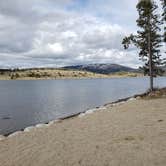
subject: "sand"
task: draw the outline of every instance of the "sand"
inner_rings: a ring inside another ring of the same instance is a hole
[[[131,100],[125,103],[113,107],[108,105],[107,109],[89,114],[80,117],[76,117],[51,124],[47,126],[35,128],[22,133],[19,132],[16,134],[0,141],[0,166],[80,166],[155,166],[166,166],[166,98],[158,98],[160,99],[146,100]]]

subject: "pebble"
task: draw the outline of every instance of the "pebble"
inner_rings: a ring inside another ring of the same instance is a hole
[[[22,131],[19,131],[15,132],[9,135],[8,137],[13,137],[18,135],[22,133]]]
[[[48,126],[55,124],[55,123],[61,121],[57,119],[57,120],[50,121],[48,124]]]
[[[49,125],[47,124],[38,124],[34,127],[38,128],[47,127]]]
[[[25,127],[24,132],[29,132],[33,129],[35,128],[32,126],[31,126],[26,128]]]
[[[127,101],[131,101],[136,100],[136,98],[132,98],[134,97],[131,98]]]
[[[6,137],[2,135],[0,135],[0,141],[4,140]]]
[[[88,110],[84,113],[87,114],[91,114],[96,111],[98,110],[96,109],[92,109]]]
[[[80,117],[80,118],[85,116],[85,113],[81,113],[77,116],[79,117]]]

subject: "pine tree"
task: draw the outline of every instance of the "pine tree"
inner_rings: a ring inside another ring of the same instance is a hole
[[[162,61],[160,51],[161,44],[162,42],[160,32],[160,27],[161,23],[159,15],[157,13],[157,9],[158,7],[154,1],[150,0],[143,0],[139,1],[136,7],[139,15],[139,17],[136,21],[139,28],[139,29],[136,34],[132,34],[128,37],[125,37],[122,42],[123,45],[126,50],[131,45],[129,44],[134,44],[136,47],[140,49],[139,55],[140,59],[144,62],[144,66],[142,68],[144,72],[144,75],[149,75],[150,77],[150,88],[151,92],[154,88],[153,83],[153,78],[157,76],[158,75],[162,75],[163,71],[161,68],[162,64]]]
[[[163,11],[162,16],[162,20],[164,24],[164,36],[163,36],[164,38],[164,42],[166,42],[166,0],[161,0]]]

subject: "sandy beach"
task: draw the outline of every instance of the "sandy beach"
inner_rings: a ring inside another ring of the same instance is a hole
[[[0,141],[0,166],[122,166],[166,166],[166,98],[160,98],[156,99],[142,99],[132,100],[113,106],[108,104],[106,108],[84,116],[75,117],[54,123],[51,123],[49,126],[34,128],[26,132],[22,132],[6,138]]]

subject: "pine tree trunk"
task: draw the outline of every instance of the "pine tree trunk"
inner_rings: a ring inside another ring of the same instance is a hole
[[[148,42],[149,56],[149,69],[150,83],[150,91],[153,91],[154,87],[153,86],[153,67],[152,54],[152,50],[151,46],[152,48],[151,43],[151,26],[150,22],[151,20],[151,16],[149,16],[148,25],[149,23],[149,27]]]
[[[153,86],[153,70],[152,57],[152,53],[150,48],[149,53],[149,69],[150,83],[150,91],[153,91],[154,87]],[[149,38],[150,38],[150,37],[149,36]]]
[[[149,35],[148,39],[149,37],[148,41],[149,53],[149,69],[150,83],[150,91],[153,91],[154,87],[153,86],[153,66],[152,55],[151,42],[151,34],[149,30]]]

